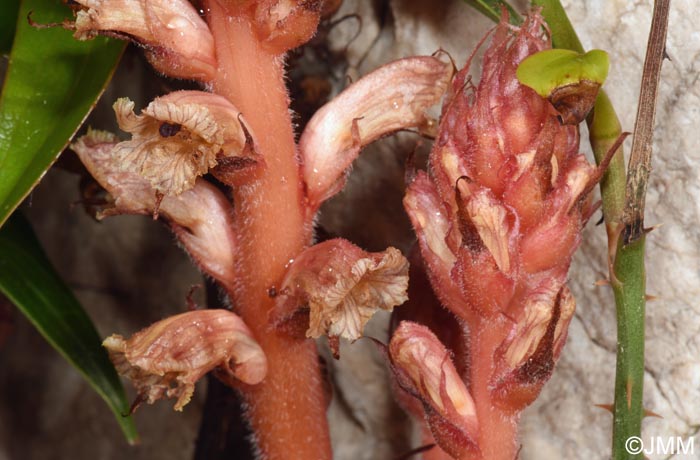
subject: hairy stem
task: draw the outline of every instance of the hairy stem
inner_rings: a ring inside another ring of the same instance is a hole
[[[518,425],[518,414],[500,409],[493,401],[491,394],[493,386],[491,379],[494,368],[494,362],[493,357],[503,340],[508,329],[504,328],[500,321],[492,318],[481,320],[482,324],[472,328],[480,334],[470,334],[470,346],[471,362],[469,384],[469,389],[476,406],[477,417],[479,422],[479,436],[478,443],[481,453],[480,460],[513,460],[517,457],[518,441],[517,431]]]
[[[279,284],[287,265],[310,241],[309,227],[304,220],[299,170],[295,157],[294,136],[289,112],[282,57],[271,54],[261,47],[247,17],[235,16],[216,0],[206,1],[209,11],[209,23],[215,39],[219,70],[213,86],[215,92],[228,98],[242,113],[254,136],[257,152],[264,160],[264,171],[259,179],[251,184],[243,184],[234,190],[234,221],[239,239],[236,272],[238,286],[229,293],[237,310],[254,333],[268,360],[268,375],[262,383],[242,391],[251,425],[263,459],[331,459],[324,396],[315,345],[312,341],[294,339],[272,330],[268,322],[268,313],[274,304],[267,291]]]

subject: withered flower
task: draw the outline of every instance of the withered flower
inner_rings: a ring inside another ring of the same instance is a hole
[[[146,48],[146,54],[151,64],[159,71],[172,77],[207,81],[212,79],[216,73],[217,63],[213,37],[207,25],[188,0],[75,0],[82,8],[77,11],[75,25],[75,38],[82,40],[90,39],[101,34],[112,35],[135,40]]]
[[[398,250],[391,247],[380,253],[368,253],[344,239],[332,239],[308,248],[297,257],[289,268],[282,283],[276,316],[282,319],[291,315],[304,305],[308,305],[310,312],[310,321],[306,336],[315,338],[325,335],[353,340],[360,338],[365,325],[378,309],[389,310],[407,300],[406,292],[408,284],[408,262]]]
[[[245,155],[246,133],[242,125],[240,112],[222,96],[200,91],[179,91],[154,99],[139,116],[134,113],[134,102],[122,97],[115,102],[114,108],[120,128],[132,134],[132,139],[118,144],[112,153],[119,159],[122,171],[134,171],[148,180],[155,190],[164,195],[177,195],[193,186],[196,178],[206,173],[217,164],[217,158],[228,157],[240,157]]]
[[[389,355],[394,373],[400,386],[414,396],[420,399],[424,405],[427,421],[436,440],[443,449],[451,453],[457,458],[476,443],[479,426],[474,401],[456,369],[449,352],[436,336],[427,327],[408,321],[402,321],[394,333],[389,344]]]
[[[71,144],[71,148],[75,151],[91,174],[109,193],[114,203],[97,214],[97,218],[118,214],[153,214],[156,210],[171,223],[172,228],[189,253],[202,269],[225,285],[231,286],[236,280],[232,269],[235,250],[235,238],[232,231],[231,205],[223,194],[212,185],[201,179],[196,181],[194,187],[176,196],[165,196],[160,203],[155,196],[155,192],[148,181],[135,172],[121,170],[120,159],[113,154],[113,149],[119,144],[116,136],[108,132],[92,130]]]
[[[195,382],[208,372],[218,367],[225,373],[246,384],[253,385],[262,381],[267,373],[267,361],[264,353],[245,324],[237,315],[225,310],[199,310],[176,315],[160,321],[126,339],[116,334],[107,338],[103,343],[119,373],[132,381],[138,393],[137,402],[145,401],[151,404],[160,398],[177,398],[174,409],[180,411],[191,399]]]

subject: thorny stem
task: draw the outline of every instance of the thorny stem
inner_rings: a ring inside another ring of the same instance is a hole
[[[643,227],[644,201],[650,165],[654,114],[660,69],[664,51],[668,18],[669,0],[655,1],[654,14],[648,46],[629,170],[630,176],[625,194],[625,181],[624,162],[621,147],[600,184],[609,243],[611,266],[610,276],[616,302],[618,332],[613,435],[613,459],[642,458],[642,453],[632,458],[625,448],[625,441],[631,436],[640,436],[641,431],[644,366],[645,273],[644,262],[644,231]],[[591,142],[597,162],[602,159],[621,131],[619,120],[606,94],[602,91],[588,120]],[[543,5],[543,13],[551,29],[554,45],[583,52],[583,48],[558,0],[533,0],[533,4]]]
[[[213,84],[214,91],[228,98],[242,113],[255,136],[257,153],[263,157],[265,164],[263,176],[252,185],[242,185],[234,190],[234,215],[239,251],[236,271],[238,286],[229,292],[236,309],[254,333],[268,360],[268,375],[262,384],[242,390],[251,424],[263,459],[331,459],[323,389],[314,341],[290,338],[271,329],[268,323],[268,313],[274,304],[267,290],[278,285],[287,265],[310,241],[310,227],[304,220],[298,164],[295,159],[295,143],[288,106],[289,102],[284,80],[283,59],[263,49],[246,19],[231,15],[222,1],[207,0],[209,26],[215,39],[219,69]]]
[[[619,243],[614,273],[619,274],[613,284],[620,284],[630,295],[625,297],[623,312],[629,316],[623,325],[625,329],[618,327],[618,358],[615,388],[613,451],[614,459],[643,458],[642,453],[631,457],[625,447],[625,440],[632,436],[640,436],[643,415],[644,341],[644,323],[646,296],[645,285],[644,252],[645,237],[644,220],[645,197],[651,164],[652,140],[657,96],[661,67],[665,52],[670,0],[656,0],[655,4],[642,77],[640,96],[629,166],[629,173],[626,191],[626,201],[622,221],[624,225]],[[638,348],[626,351],[627,355],[619,356],[621,343]]]

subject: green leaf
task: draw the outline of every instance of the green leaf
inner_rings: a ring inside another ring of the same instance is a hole
[[[518,25],[522,22],[522,18],[506,1],[500,0],[463,0],[469,5],[495,22],[499,22],[501,17],[502,7],[505,7],[509,14],[509,21],[511,24]]]
[[[571,50],[559,49],[548,49],[531,55],[521,62],[517,69],[517,78],[523,84],[533,89],[543,97],[549,97],[555,89],[563,86],[575,84],[585,80],[602,85],[607,76],[609,65],[608,53],[601,50],[592,50],[583,54]]]
[[[113,412],[129,443],[136,443],[138,438],[132,418],[122,416],[130,410],[124,389],[93,324],[71,291],[55,272],[36,238],[30,225],[19,213],[15,213],[0,231],[0,291],[16,305],[53,347],[77,369],[104,400]]]
[[[86,42],[74,40],[70,32],[61,28],[38,29],[30,26],[26,19],[20,19],[0,100],[0,226],[30,191],[62,151],[90,111],[109,80],[124,46],[122,43],[101,38]],[[59,22],[72,17],[71,11],[58,0],[23,0],[18,17],[26,18],[31,10],[33,20],[39,23]]]
[[[12,45],[14,38],[18,16],[20,1],[18,0],[3,0],[2,13],[0,16],[0,54],[8,53]]]

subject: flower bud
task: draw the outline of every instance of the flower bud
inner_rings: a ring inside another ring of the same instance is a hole
[[[75,0],[83,8],[77,11],[75,26],[75,37],[81,40],[91,39],[100,34],[116,35],[135,40],[146,48],[148,58],[157,70],[171,77],[208,81],[214,78],[217,68],[217,64],[213,37],[207,25],[188,0]]]
[[[502,19],[484,56],[481,80],[477,86],[470,85],[467,67],[457,73],[443,110],[438,135],[430,155],[430,176],[420,172],[407,189],[404,205],[413,224],[434,290],[444,305],[465,322],[470,335],[470,359],[482,364],[474,373],[480,376],[469,385],[486,385],[495,402],[512,415],[533,401],[550,375],[564,340],[576,304],[565,284],[572,255],[581,241],[581,230],[589,215],[588,193],[601,174],[578,151],[578,135],[576,126],[561,124],[559,113],[552,103],[518,81],[516,70],[525,57],[550,47],[539,11],[533,11],[518,30]],[[479,342],[480,337],[491,337],[487,344]],[[483,366],[484,362],[493,363],[493,369]]]
[[[119,373],[131,379],[139,395],[137,401],[145,401],[151,404],[160,398],[178,398],[174,409],[180,411],[191,399],[196,381],[208,372],[217,367],[227,374],[246,384],[253,385],[262,381],[267,372],[267,362],[264,353],[243,321],[237,315],[225,310],[201,310],[184,313],[164,319],[137,333],[127,340],[116,334],[107,338],[103,343]]]
[[[422,401],[425,408],[426,416],[436,441],[445,450],[457,458],[462,458],[459,453],[472,446],[477,438],[479,428],[474,401],[457,371],[448,351],[435,335],[427,327],[407,321],[402,321],[392,336],[389,346],[389,354],[399,385]]]

